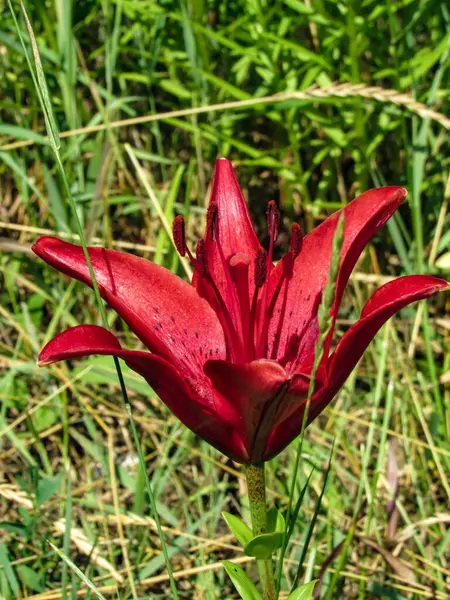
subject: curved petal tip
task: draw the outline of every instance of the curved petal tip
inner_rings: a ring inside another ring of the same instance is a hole
[[[31,248],[34,253],[38,256],[42,258],[45,254],[45,250],[48,243],[51,243],[51,241],[56,239],[58,239],[52,236],[41,236],[37,238],[37,240],[32,244]]]
[[[111,333],[102,327],[95,325],[79,325],[64,331],[55,337],[47,343],[40,353],[37,362],[39,367],[47,366],[63,360],[74,359],[96,354],[109,354],[114,355],[122,350],[119,340]]]

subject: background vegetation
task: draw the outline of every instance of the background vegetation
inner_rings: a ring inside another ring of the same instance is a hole
[[[161,218],[185,213],[192,245],[201,233],[214,159],[222,155],[234,160],[263,244],[265,202],[275,198],[283,213],[285,233],[294,219],[307,230],[362,191],[381,184],[401,184],[409,190],[408,201],[363,256],[350,283],[338,329],[340,335],[357,317],[365,300],[386,278],[418,271],[449,275],[449,84],[450,20],[448,8],[440,0],[251,0],[221,1],[183,0],[25,0],[36,36],[58,126],[62,133],[62,161],[88,240],[143,255],[183,274]],[[115,598],[171,597],[168,578],[112,361],[104,358],[37,370],[38,351],[55,333],[78,323],[100,323],[92,292],[67,280],[32,256],[29,245],[42,232],[73,238],[74,222],[46,135],[42,112],[7,1],[0,2],[0,597],[42,600],[95,596],[46,541],[63,550],[104,595]],[[287,591],[302,558],[301,579],[320,578],[317,598],[448,598],[450,594],[450,412],[449,297],[442,296],[405,310],[383,329],[333,405],[307,431],[295,499],[314,467],[287,559],[283,587]],[[180,426],[137,375],[124,371],[180,597],[210,600],[237,597],[220,564],[220,559],[242,557],[220,516],[220,510],[238,511],[243,482],[239,468]],[[286,509],[295,453],[291,448],[269,464],[270,501]],[[335,455],[308,551],[304,552],[307,529],[318,504],[333,438]],[[111,311],[108,322],[127,347],[136,347],[136,341]],[[287,232],[279,238],[279,254],[288,246]],[[299,91],[263,101],[258,98]],[[28,45],[23,18],[19,24]]]

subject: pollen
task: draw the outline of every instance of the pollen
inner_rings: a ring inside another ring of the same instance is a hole
[[[174,220],[172,225],[173,239],[176,248],[179,254],[183,257],[186,255],[187,249],[185,231],[185,224],[184,219],[182,215],[178,215]]]
[[[204,240],[199,240],[197,244],[196,251],[196,261],[195,265],[200,275],[205,276],[208,274],[208,271],[205,250],[205,244]]]
[[[214,240],[216,232],[218,217],[218,207],[216,202],[210,202],[207,212],[207,236],[209,236],[209,239]]]
[[[255,284],[257,288],[261,287],[264,283],[266,279],[267,270],[266,253],[263,248],[259,248],[256,258],[255,267]]]

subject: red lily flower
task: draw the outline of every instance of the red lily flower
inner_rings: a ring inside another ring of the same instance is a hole
[[[174,223],[174,241],[181,255],[188,254],[194,267],[193,282],[189,284],[164,268],[141,258],[111,250],[90,247],[89,252],[101,295],[124,320],[150,352],[124,350],[114,335],[98,325],[80,325],[63,332],[47,344],[39,356],[39,365],[96,354],[111,355],[122,358],[130,368],[142,375],[174,414],[189,428],[234,460],[244,463],[266,461],[278,454],[297,436],[301,428],[318,334],[317,311],[329,271],[332,242],[339,215],[335,213],[303,239],[297,223],[293,225],[291,249],[275,267],[272,262],[273,246],[278,234],[279,214],[274,202],[270,202],[267,211],[270,246],[267,255],[260,245],[230,162],[222,158],[216,163],[205,239],[198,242],[195,259],[186,245],[183,218],[177,217]],[[381,326],[395,313],[408,304],[449,287],[447,282],[427,275],[414,275],[400,278],[381,287],[366,304],[359,320],[343,336],[332,354],[330,348],[333,331],[328,335],[308,415],[308,424],[322,412],[340,388]],[[344,237],[334,302],[331,313],[334,322],[348,278],[360,254],[372,236],[391,217],[406,195],[406,191],[398,187],[384,187],[364,193],[344,208]],[[35,253],[56,269],[91,286],[89,271],[81,248],[53,237],[40,237],[33,247]]]

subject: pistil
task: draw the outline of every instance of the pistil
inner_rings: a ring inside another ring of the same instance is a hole
[[[239,302],[242,332],[243,338],[244,359],[250,362],[253,358],[253,340],[250,329],[251,316],[251,312],[249,294],[249,267],[251,262],[249,257],[245,254],[238,253],[231,257],[229,264],[232,276],[236,289]]]
[[[268,292],[268,283],[273,267],[273,254],[274,244],[278,237],[280,221],[280,214],[277,206],[273,199],[268,204],[266,212],[267,220],[267,224],[270,241],[268,254],[266,258],[266,280],[263,289],[263,294],[261,302],[261,309],[259,312],[260,327],[257,333],[256,353],[256,358],[261,358],[265,356],[265,349],[267,342],[267,336],[269,320],[269,315],[267,314]]]
[[[277,302],[278,296],[284,285],[285,279],[291,276],[294,262],[301,252],[303,243],[303,236],[299,225],[295,222],[292,227],[291,247],[290,256],[286,256],[283,260],[283,269],[276,286],[270,299],[268,297],[268,284],[271,274],[274,241],[277,239],[279,228],[279,213],[275,203],[270,201],[266,213],[270,239],[269,252],[267,259],[267,272],[261,304],[261,308],[258,312],[258,321],[259,326],[257,334],[256,353],[255,351],[256,358],[268,357],[267,353],[269,325]],[[278,329],[282,328],[281,327],[282,318],[281,317]],[[278,333],[274,334],[276,340]]]
[[[284,259],[283,268],[269,298],[268,288],[272,273],[274,244],[278,237],[280,224],[280,214],[275,202],[270,200],[266,211],[268,232],[270,240],[268,254],[261,247],[257,252],[253,268],[255,289],[250,303],[249,276],[251,260],[247,255],[238,253],[226,259],[219,235],[217,204],[211,201],[208,211],[206,240],[201,240],[197,243],[195,259],[186,244],[184,219],[181,215],[175,218],[173,225],[173,236],[175,245],[181,256],[188,255],[200,278],[199,284],[203,294],[213,307],[222,325],[227,341],[228,352],[231,360],[238,363],[268,357],[268,330],[281,290],[286,294],[285,279],[291,276],[294,262],[302,250],[303,238],[299,225],[295,222],[292,227],[291,247],[289,255]],[[219,289],[214,277],[217,273],[210,272],[207,254],[210,241],[214,243],[225,281],[226,293],[223,297],[223,288]]]
[[[211,240],[215,242],[228,288],[230,300],[232,321],[238,337],[238,353],[243,357],[245,353],[245,348],[244,331],[241,317],[240,304],[236,288],[231,275],[231,270],[223,251],[219,234],[218,223],[218,216],[217,205],[213,202],[211,202],[208,209],[207,218],[207,235],[209,235]]]

